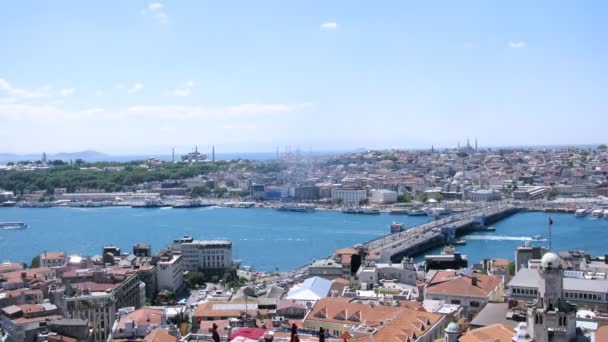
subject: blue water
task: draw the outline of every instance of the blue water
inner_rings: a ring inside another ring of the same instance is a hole
[[[246,209],[214,207],[195,209],[138,209],[123,207],[89,208],[0,208],[0,221],[23,221],[31,226],[24,230],[0,231],[0,260],[30,262],[33,256],[45,250],[59,250],[86,255],[100,255],[104,244],[114,244],[129,252],[135,242],[146,242],[151,244],[154,252],[170,244],[173,239],[186,235],[199,239],[228,239],[233,241],[233,257],[258,270],[287,270],[305,265],[315,259],[329,255],[338,248],[346,247],[378,237],[389,232],[389,225],[396,219],[402,220],[408,227],[427,221],[426,217],[413,217],[385,215],[349,215],[338,212],[320,211],[309,213],[280,212],[272,209]]]
[[[580,249],[584,250],[595,256],[608,254],[608,219],[588,217],[576,217],[572,214],[556,213],[527,212],[516,214],[492,225],[496,228],[495,232],[476,233],[462,237],[468,243],[464,246],[458,246],[457,250],[468,256],[469,263],[477,263],[486,258],[502,258],[513,260],[515,255],[515,248],[536,235],[542,235],[542,241],[531,241],[531,245],[542,245],[548,247],[549,228],[548,221],[549,216],[554,220],[551,228],[552,242],[552,250],[557,251]],[[440,253],[440,249],[435,249],[427,253]]]
[[[313,213],[301,213],[281,212],[269,209],[243,209],[214,207],[197,209],[138,209],[119,207],[101,208],[48,208],[44,209],[0,208],[0,221],[20,221],[28,223],[30,227],[24,230],[0,231],[0,259],[5,260],[29,262],[33,256],[45,250],[59,250],[86,255],[99,255],[104,244],[114,244],[129,252],[133,244],[139,242],[151,243],[155,252],[166,246],[175,238],[187,235],[200,239],[232,239],[234,257],[242,260],[244,265],[250,265],[259,270],[287,270],[302,266],[315,259],[326,256],[335,250],[369,240],[387,233],[391,222],[401,219],[408,227],[427,221],[428,217],[415,217],[384,215],[350,215],[337,212],[321,211]],[[476,233],[471,237],[465,237],[468,244],[457,249],[468,256],[471,263],[490,257],[513,259],[515,247],[535,235],[547,236],[547,215],[543,213],[520,213],[495,224],[496,233]],[[553,250],[581,248],[595,255],[603,254],[608,251],[608,219],[575,218],[573,214],[553,214]]]

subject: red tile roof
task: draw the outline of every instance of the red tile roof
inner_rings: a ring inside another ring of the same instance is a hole
[[[454,295],[472,297],[482,297],[486,298],[496,291],[496,289],[502,286],[503,279],[500,277],[487,275],[479,273],[474,273],[471,277],[451,271],[439,271],[431,280],[427,286],[426,293],[433,294]],[[474,286],[475,282],[473,278],[474,276],[477,280]]]

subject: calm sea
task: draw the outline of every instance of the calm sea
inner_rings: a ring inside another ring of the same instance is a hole
[[[302,266],[317,258],[327,256],[336,249],[360,243],[387,233],[391,222],[397,220],[403,222],[408,227],[427,221],[428,217],[414,217],[387,215],[368,216],[352,215],[326,211],[311,213],[280,212],[270,209],[242,209],[217,207],[194,209],[137,209],[121,207],[101,208],[51,208],[37,209],[15,208],[0,208],[0,221],[23,221],[31,226],[24,230],[0,231],[0,259],[5,260],[29,262],[33,256],[43,251],[59,250],[86,255],[100,255],[104,244],[114,244],[129,252],[134,244],[140,242],[151,243],[155,252],[168,245],[173,239],[186,235],[199,239],[232,239],[234,257],[258,270],[286,270]],[[464,254],[468,255],[471,262],[477,262],[483,258],[495,257],[512,259],[515,247],[535,235],[547,236],[547,213],[521,213],[495,224],[496,233],[478,233],[465,237],[468,245],[457,248]],[[555,250],[579,248],[596,255],[608,252],[608,219],[576,218],[571,214],[553,214],[553,245]]]

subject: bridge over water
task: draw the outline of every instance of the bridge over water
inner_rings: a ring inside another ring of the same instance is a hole
[[[432,248],[446,244],[446,232],[453,230],[454,236],[459,236],[471,231],[482,229],[486,225],[492,223],[516,213],[519,210],[514,206],[506,204],[501,205],[482,208],[459,213],[410,228],[400,233],[390,234],[364,243],[363,246],[369,254],[376,253],[380,255],[380,262],[400,262],[404,256],[412,257],[420,254]]]

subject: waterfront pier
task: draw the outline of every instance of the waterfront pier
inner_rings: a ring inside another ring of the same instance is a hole
[[[516,213],[519,210],[514,206],[507,204],[472,210],[456,214],[416,226],[400,233],[390,234],[364,243],[363,246],[368,254],[378,254],[381,262],[400,262],[403,257],[412,257],[420,254],[432,248],[448,243],[451,238],[463,235],[471,231],[482,230],[488,225]]]

